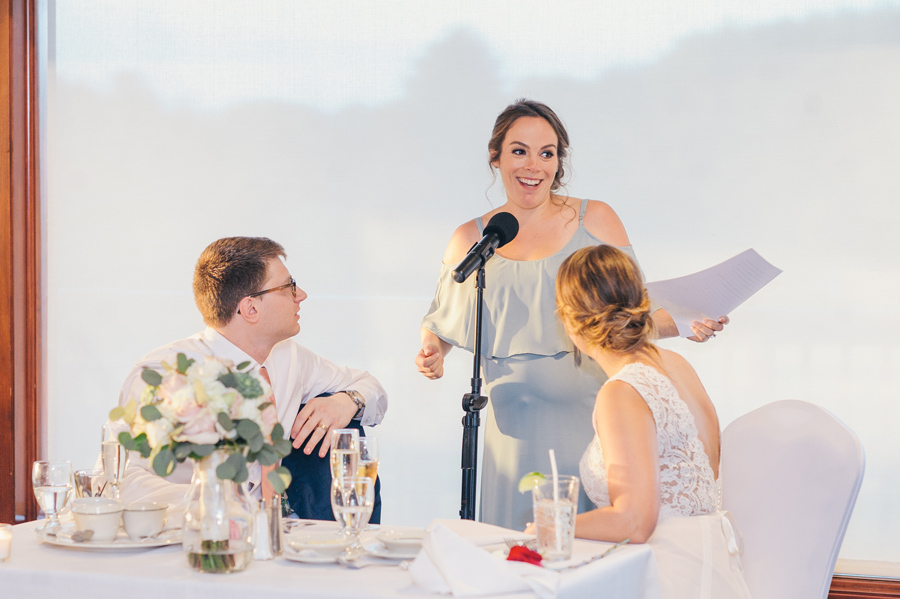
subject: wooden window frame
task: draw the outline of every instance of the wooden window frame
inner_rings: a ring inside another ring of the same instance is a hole
[[[0,523],[33,520],[39,515],[30,484],[30,464],[45,454],[44,371],[45,367],[42,220],[39,168],[39,109],[37,0],[0,0],[0,47],[8,50],[0,55],[0,145],[3,149],[0,165],[0,301],[4,302],[0,308]],[[900,598],[900,580],[835,575],[828,597],[832,599],[873,599]]]
[[[38,510],[31,488],[30,465],[44,454],[43,366],[44,362],[42,280],[42,230],[38,162],[38,92],[36,0],[0,0],[0,45],[5,51],[0,54],[0,109],[3,113],[0,125],[0,144],[3,150],[0,162],[0,299],[3,303],[0,309],[0,521],[9,523],[37,518]]]

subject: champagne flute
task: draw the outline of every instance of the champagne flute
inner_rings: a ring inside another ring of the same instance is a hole
[[[355,479],[358,475],[359,453],[359,431],[355,429],[337,429],[332,432],[331,458],[332,480],[347,481]]]
[[[104,474],[109,484],[112,488],[112,498],[116,500],[120,500],[119,491],[119,486],[124,476],[128,461],[128,451],[117,441],[104,441],[102,444],[102,459]]]
[[[32,470],[32,485],[36,500],[47,517],[47,523],[38,530],[53,535],[60,526],[58,514],[65,506],[72,492],[74,482],[72,469],[70,461],[35,461]]]
[[[102,430],[102,463],[105,477],[108,483],[112,488],[112,499],[120,500],[119,491],[119,486],[124,476],[128,461],[128,451],[119,443],[118,438],[119,433],[128,430],[128,426],[120,421],[104,423]]]
[[[359,455],[358,476],[371,478],[374,482],[376,480],[379,463],[379,448],[377,439],[373,437],[359,437]]]
[[[359,438],[359,443],[360,453],[358,471],[358,477],[367,477],[372,479],[373,483],[373,493],[375,482],[376,482],[379,463],[379,449],[378,440],[373,437],[364,436]],[[380,526],[376,524],[369,524],[364,530],[377,530]]]
[[[331,490],[331,501],[334,515],[341,528],[342,533],[355,539],[354,547],[359,547],[359,538],[361,531],[365,529],[373,510],[374,504],[374,480],[368,477],[360,477],[353,479],[333,479]]]

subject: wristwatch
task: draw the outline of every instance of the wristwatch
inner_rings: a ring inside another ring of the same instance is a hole
[[[365,409],[365,400],[359,392],[355,390],[344,390],[343,393],[347,394],[356,405],[357,405],[358,409],[356,413],[352,418],[354,420],[360,420],[363,416]]]

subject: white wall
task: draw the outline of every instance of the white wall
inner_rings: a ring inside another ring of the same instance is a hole
[[[504,201],[486,166],[486,145],[495,116],[507,103],[523,95],[549,103],[563,118],[573,139],[570,195],[606,200],[620,213],[650,281],[690,273],[753,247],[785,272],[735,313],[726,333],[701,347],[682,340],[665,343],[692,359],[719,408],[723,426],[744,412],[776,399],[798,397],[829,408],[860,434],[867,452],[867,474],[841,557],[900,561],[896,506],[898,454],[894,373],[900,370],[896,304],[900,283],[897,199],[900,195],[900,2],[790,3],[696,2],[676,10],[661,4],[497,2],[480,11],[468,2],[420,2],[397,14],[370,3],[77,2],[60,0],[49,5],[51,29],[47,136],[47,230],[50,453],[85,468],[95,458],[100,426],[131,366],[144,352],[202,327],[189,288],[194,261],[208,242],[226,235],[266,235],[286,245],[291,271],[310,296],[301,311],[300,342],[337,362],[368,369],[381,380],[392,398],[387,419],[375,432],[383,444],[384,520],[409,525],[458,514],[461,395],[469,388],[470,356],[454,351],[444,380],[428,383],[415,372],[419,322],[430,302],[444,246],[456,226]]]

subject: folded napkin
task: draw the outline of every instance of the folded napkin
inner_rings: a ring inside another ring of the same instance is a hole
[[[543,599],[553,599],[557,596],[560,574],[543,568],[522,562],[509,562],[480,548],[468,540],[459,536],[442,523],[435,523],[423,541],[423,548],[410,566],[409,571],[416,585],[431,592],[461,597],[531,591]]]

